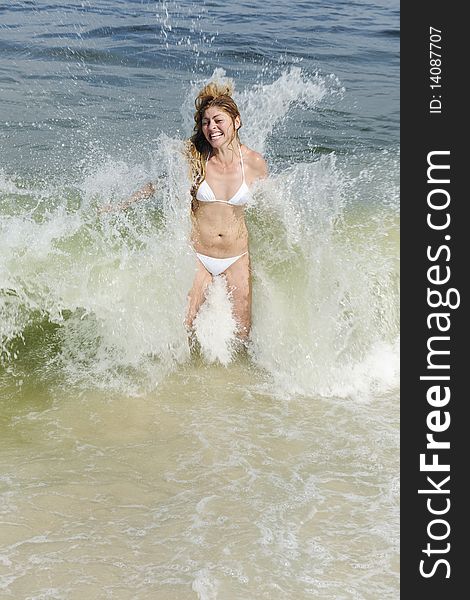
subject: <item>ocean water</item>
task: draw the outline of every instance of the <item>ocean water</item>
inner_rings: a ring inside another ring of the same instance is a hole
[[[0,595],[1,599],[239,600],[284,599],[395,599],[399,597],[398,356],[399,332],[399,109],[399,2],[355,1],[263,2],[109,0],[87,1],[5,1],[0,6]],[[198,89],[210,79],[232,79],[242,115],[241,141],[266,155],[271,177],[255,187],[253,201],[246,211],[253,271],[253,326],[250,346],[242,353],[234,342],[231,306],[222,277],[215,279],[195,326],[200,347],[191,353],[182,321],[195,266],[188,238],[190,224],[187,169],[180,150],[192,127],[193,100]],[[156,197],[125,212],[98,214],[101,205],[122,200],[149,179],[158,182]]]

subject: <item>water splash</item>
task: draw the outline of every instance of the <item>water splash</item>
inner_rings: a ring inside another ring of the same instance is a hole
[[[222,83],[229,83],[234,90],[234,99],[242,109],[242,118],[243,126],[240,131],[241,138],[248,146],[263,154],[265,153],[266,143],[278,124],[284,120],[293,107],[301,107],[307,110],[313,110],[329,95],[341,95],[344,91],[336,77],[332,76],[323,77],[318,74],[307,76],[300,67],[294,66],[284,71],[280,76],[270,83],[260,84],[242,90],[238,90],[233,79],[227,76],[226,71],[219,67],[214,70],[208,81]],[[192,83],[191,91],[182,107],[181,114],[186,129],[189,135],[193,125],[193,99],[207,80],[199,80]]]
[[[202,354],[208,362],[219,362],[224,365],[228,365],[231,361],[235,350],[235,344],[237,325],[232,312],[232,304],[227,290],[226,281],[222,275],[215,278],[207,291],[206,300],[202,306],[195,320],[195,333],[201,347]]]
[[[27,350],[36,343],[51,348],[44,376],[53,371],[70,384],[139,393],[153,388],[190,357],[183,320],[196,263],[189,241],[189,180],[181,140],[160,134],[144,164],[94,152],[75,181],[19,182],[4,175],[0,178],[2,259],[0,263],[0,327],[3,361],[32,360]],[[253,270],[253,319],[251,360],[266,373],[267,381],[282,393],[365,396],[372,390],[385,389],[397,383],[398,290],[397,237],[397,183],[389,174],[396,171],[396,157],[389,154],[362,155],[354,157],[318,156],[310,162],[292,163],[255,188],[253,205],[247,209]],[[277,81],[238,92],[247,132],[254,132],[245,141],[261,151],[274,134],[273,124],[285,121],[292,107],[305,103],[313,110],[334,87],[318,76],[309,77],[298,68],[286,70]],[[216,280],[195,325],[204,359],[228,365],[233,358],[234,324],[225,287]],[[98,216],[97,209],[105,203],[118,203],[149,179],[157,182],[156,198],[123,211]],[[256,116],[272,110],[272,117],[256,127]],[[192,101],[195,84],[187,95],[187,105]],[[213,77],[225,77],[224,71],[215,71]]]

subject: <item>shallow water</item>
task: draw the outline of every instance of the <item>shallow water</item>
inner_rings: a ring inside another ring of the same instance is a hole
[[[270,396],[259,382],[259,375],[248,362],[241,360],[227,368],[191,364],[174,374],[153,394],[138,398],[96,393],[61,394],[40,406],[26,398],[2,423],[2,459],[11,466],[2,475],[3,502],[1,570],[3,587],[11,597],[47,597],[66,598],[93,597],[140,598],[295,598],[392,597],[398,574],[398,482],[397,471],[398,449],[397,418],[394,395],[382,395],[369,402],[299,397],[289,401]]]
[[[3,111],[0,128],[0,597],[32,599],[116,598],[123,599],[396,599],[399,594],[398,547],[398,335],[399,313],[398,116],[398,5],[376,1],[287,3],[235,2],[179,2],[111,1],[51,2],[9,2],[1,7],[0,80]],[[188,242],[188,182],[180,144],[190,131],[194,93],[207,79],[232,77],[243,117],[242,142],[267,155],[271,178],[254,189],[254,201],[246,210],[253,275],[253,326],[250,346],[242,352],[234,342],[230,302],[222,278],[216,279],[197,323],[198,348],[191,353],[183,323],[187,292],[194,273],[194,256]],[[97,215],[101,205],[118,201],[149,179],[159,182],[155,198],[124,213]]]

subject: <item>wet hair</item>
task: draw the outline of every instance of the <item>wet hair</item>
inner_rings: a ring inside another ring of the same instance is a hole
[[[191,190],[193,211],[197,205],[196,195],[198,189],[206,175],[205,164],[211,148],[202,131],[202,122],[206,109],[213,107],[218,107],[231,117],[234,128],[234,133],[231,143],[235,138],[240,143],[238,132],[235,126],[235,121],[238,116],[241,125],[241,119],[238,107],[232,97],[233,87],[229,84],[222,84],[212,82],[203,87],[198,94],[195,100],[195,104],[196,110],[194,116],[194,133],[188,141],[187,149],[191,173],[191,180],[193,183]]]

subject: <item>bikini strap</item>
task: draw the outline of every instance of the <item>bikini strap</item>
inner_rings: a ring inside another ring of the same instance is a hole
[[[211,152],[211,151],[209,148],[208,154],[205,160],[205,168],[207,168],[207,164],[210,158]],[[204,179],[205,181],[205,178]]]
[[[241,166],[242,172],[243,183],[245,183],[245,177],[244,164],[242,155],[241,146],[239,142],[239,149]]]

